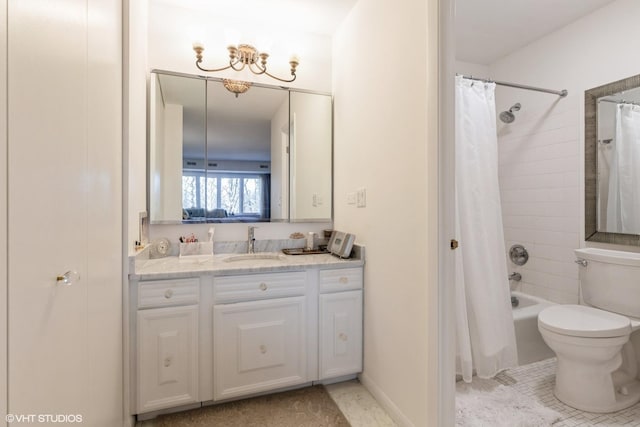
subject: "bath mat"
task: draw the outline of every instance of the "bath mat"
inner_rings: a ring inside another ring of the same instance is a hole
[[[536,401],[512,388],[500,384],[492,380],[483,380],[474,378],[472,385],[461,382],[456,383],[456,426],[473,427],[537,427],[550,426],[562,417],[559,413],[542,405]]]
[[[220,404],[168,415],[160,416],[155,419],[143,422],[141,426],[158,427],[193,427],[197,426],[254,427],[349,427],[350,425],[323,386],[314,386],[301,389]]]

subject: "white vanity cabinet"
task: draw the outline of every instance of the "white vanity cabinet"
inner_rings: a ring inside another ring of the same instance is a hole
[[[213,289],[214,301],[213,316],[214,400],[222,400],[308,382],[307,369],[307,273],[303,271],[255,274],[218,277],[214,278]]]
[[[199,279],[187,279],[140,282],[138,293],[138,309],[136,314],[137,334],[137,414],[198,402],[198,359]]]
[[[346,269],[324,270],[320,271],[319,322],[319,379],[322,380],[362,372],[362,334],[363,280],[361,267]]]
[[[361,265],[346,264],[329,257],[319,259],[316,264],[262,270],[257,268],[231,272],[220,269],[211,273],[204,271],[196,278],[146,280],[142,278],[134,282],[131,298],[136,302],[131,313],[135,325],[130,342],[134,352],[132,372],[136,382],[133,386],[136,412],[142,420],[178,407],[188,408],[203,402],[215,403],[322,381],[328,382],[352,376],[362,371],[362,334],[363,274]]]

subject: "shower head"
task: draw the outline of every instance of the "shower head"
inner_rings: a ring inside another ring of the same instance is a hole
[[[515,115],[512,113],[515,111],[519,111],[521,107],[521,103],[515,103],[508,111],[504,111],[499,114],[499,116],[500,120],[505,123],[512,123],[515,119]]]

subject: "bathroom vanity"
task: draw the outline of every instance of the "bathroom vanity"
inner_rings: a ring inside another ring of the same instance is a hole
[[[345,260],[326,254],[297,256],[272,253],[214,255],[211,259],[186,262],[175,257],[153,259],[137,256],[130,280],[130,332],[131,406],[140,419],[149,418],[168,410],[198,406],[203,403],[214,403],[319,382],[330,382],[353,377],[362,370],[363,247],[356,247],[352,258]]]

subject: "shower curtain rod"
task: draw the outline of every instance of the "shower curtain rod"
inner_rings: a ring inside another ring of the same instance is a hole
[[[480,81],[487,83],[494,83],[498,85],[516,88],[535,91],[543,92],[557,95],[561,97],[565,97],[568,95],[568,91],[564,89],[559,91],[550,89],[542,88],[531,86],[519,84],[507,82],[497,81],[489,79],[478,78],[471,76],[462,75],[463,78]]]
[[[598,99],[598,102],[605,102],[619,104],[628,104],[636,106],[640,106],[640,103],[632,101],[627,101],[623,100],[619,101],[606,99]]]

